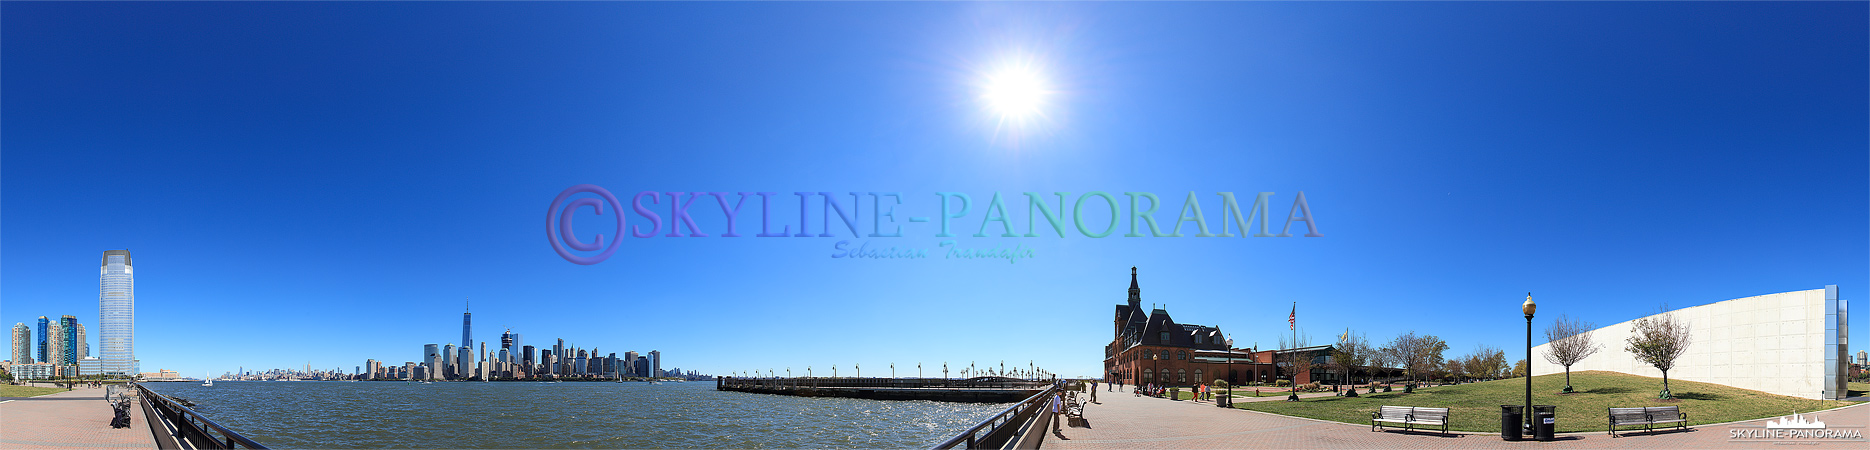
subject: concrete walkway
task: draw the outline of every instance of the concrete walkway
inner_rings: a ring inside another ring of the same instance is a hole
[[[153,449],[157,446],[140,408],[134,406],[130,415],[132,423],[129,428],[113,429],[108,425],[114,414],[111,406],[104,400],[105,388],[86,388],[37,397],[11,398],[0,404],[0,448],[15,449],[77,448],[96,449],[116,448],[137,449]]]
[[[1777,441],[1731,439],[1735,432],[1761,429],[1767,419],[1720,425],[1702,425],[1685,432],[1625,433],[1623,437],[1611,437],[1602,432],[1561,435],[1553,442],[1509,442],[1489,434],[1440,434],[1395,431],[1373,432],[1367,424],[1347,424],[1218,407],[1212,404],[1132,396],[1126,393],[1099,392],[1100,404],[1087,404],[1084,415],[1091,428],[1065,428],[1061,435],[1048,435],[1041,448],[1052,449],[1225,448],[1532,448],[1547,449],[1570,448],[1679,448],[1764,449],[1795,445],[1799,448],[1870,448],[1865,441],[1797,439]],[[1806,415],[1808,419],[1823,420],[1831,430],[1856,430],[1870,438],[1870,404],[1860,404],[1852,407]]]

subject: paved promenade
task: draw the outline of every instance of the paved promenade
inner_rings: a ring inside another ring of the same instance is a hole
[[[105,388],[81,389],[42,396],[23,398],[10,398],[0,405],[0,448],[20,449],[74,448],[97,449],[115,448],[138,449],[153,449],[157,446],[139,407],[132,410],[130,428],[114,429],[108,425],[114,412],[104,400]]]
[[[1065,428],[1061,436],[1048,435],[1041,448],[1054,449],[1231,448],[1355,448],[1360,449],[1395,448],[1680,449],[1756,449],[1783,448],[1790,443],[1731,441],[1730,429],[1759,428],[1767,419],[1724,425],[1703,425],[1686,432],[1635,433],[1613,438],[1602,432],[1564,434],[1552,442],[1507,442],[1492,434],[1460,434],[1448,435],[1394,431],[1372,432],[1367,424],[1346,424],[1217,407],[1211,403],[1134,397],[1126,392],[1099,392],[1099,404],[1086,405],[1085,416],[1090,428]],[[1859,405],[1805,416],[1826,422],[1830,429],[1856,429],[1869,436],[1870,404]],[[1796,448],[1870,448],[1865,442],[1796,440]]]

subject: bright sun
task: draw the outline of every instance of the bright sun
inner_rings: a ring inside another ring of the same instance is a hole
[[[1016,124],[1030,120],[1042,115],[1046,100],[1050,93],[1049,86],[1039,72],[1030,67],[1016,66],[1008,66],[986,76],[982,97],[987,106],[1000,116],[1003,124]]]

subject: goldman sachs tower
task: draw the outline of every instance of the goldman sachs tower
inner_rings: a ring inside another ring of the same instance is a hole
[[[110,250],[103,252],[100,270],[99,313],[100,332],[99,336],[101,369],[104,374],[136,375],[139,369],[134,354],[134,283],[131,257],[129,250]]]

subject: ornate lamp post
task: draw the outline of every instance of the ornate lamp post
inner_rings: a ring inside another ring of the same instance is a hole
[[[1526,406],[1522,413],[1526,416],[1527,429],[1531,430],[1533,426],[1532,378],[1530,369],[1532,350],[1532,321],[1537,305],[1532,299],[1529,291],[1525,302],[1521,305],[1527,325],[1526,358],[1528,371],[1525,375],[1525,396]]]

